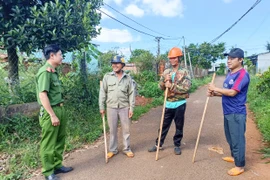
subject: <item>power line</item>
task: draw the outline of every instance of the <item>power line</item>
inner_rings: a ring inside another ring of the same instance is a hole
[[[216,41],[231,29],[246,15],[247,14],[255,7],[261,2],[261,0],[257,0],[252,6],[249,10],[248,8],[248,11],[244,14],[232,25],[226,30],[221,34],[214,39],[210,42],[211,44],[215,42]]]
[[[257,29],[261,29],[260,28],[265,21],[269,16],[270,14],[270,10],[268,13],[263,19],[259,25],[259,26],[256,27],[255,31],[253,31],[253,33],[249,36],[244,44],[249,41],[249,39],[259,30]]]
[[[109,15],[103,11],[99,9],[97,10],[111,18],[112,19],[124,25],[125,26],[126,26],[138,32],[146,35],[151,36],[155,38],[157,37],[155,36],[150,34],[142,31],[140,30],[138,30],[124,23],[113,17]]]
[[[164,36],[171,37],[166,35],[153,30],[139,23],[125,15],[114,8],[109,5],[105,3],[104,4],[118,13],[130,20],[143,27],[151,31]]]
[[[117,19],[111,16],[103,11],[99,9],[97,10],[106,15],[112,19],[120,23],[125,26],[126,26],[138,32],[152,37],[157,38],[157,36],[155,36],[151,34],[145,32],[132,27],[131,26],[126,24],[127,23],[124,23]],[[170,38],[158,37],[158,38],[165,40],[177,40],[182,38],[178,37],[180,38]]]
[[[166,40],[177,40],[182,38],[180,37],[173,37],[160,33],[149,28],[139,23],[125,15],[109,5],[105,3],[103,3],[107,6],[123,16],[139,25],[151,31],[164,36],[169,37],[171,38],[168,38],[160,37],[161,39]],[[121,22],[115,18],[113,18],[113,17],[109,15],[104,12],[103,13],[109,17],[110,17],[115,20],[128,27],[132,28],[134,30],[136,29],[132,27],[131,26],[127,25],[126,24]],[[139,30],[135,30],[138,31],[143,32],[144,35],[146,33],[144,32]],[[154,36],[152,35],[151,35],[152,37]]]
[[[179,41],[177,45],[176,46],[176,47],[179,46],[179,45],[183,39],[183,36]]]

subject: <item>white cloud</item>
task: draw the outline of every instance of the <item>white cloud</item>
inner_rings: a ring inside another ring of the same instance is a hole
[[[131,55],[130,47],[112,47],[112,48],[101,51],[101,52],[106,53],[110,51],[114,51],[115,52],[119,55],[124,56],[125,61],[128,62],[129,59]]]
[[[129,47],[122,47],[118,49],[117,48],[117,53],[124,56],[126,61],[127,61],[127,58],[128,60],[131,54],[130,49]]]
[[[114,17],[113,13],[106,9],[102,7],[101,10],[102,11],[105,13],[106,13],[106,14],[101,13],[102,17],[101,15],[102,20],[110,18],[110,17],[106,15],[107,14],[111,16],[115,18],[115,15]]]
[[[122,0],[114,0],[115,3],[119,5],[123,4],[122,3]]]
[[[184,7],[182,1],[183,0],[142,0],[143,4],[147,5],[148,7],[154,14],[163,16],[168,17],[173,17],[178,16],[182,17],[183,15]]]
[[[98,42],[110,42],[121,43],[125,43],[134,41],[134,40],[131,34],[128,30],[124,29],[125,30],[115,29],[102,28],[101,30],[101,34],[94,39],[92,39]]]
[[[128,14],[130,14],[136,17],[142,17],[144,14],[144,10],[141,9],[137,6],[133,4],[130,5],[125,8],[125,12]]]
[[[233,1],[231,0],[222,0],[226,3],[231,3]]]

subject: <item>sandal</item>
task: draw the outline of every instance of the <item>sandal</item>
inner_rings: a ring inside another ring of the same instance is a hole
[[[109,159],[113,157],[115,155],[117,155],[112,152],[108,152],[107,155],[108,160]]]
[[[239,169],[235,167],[235,168],[230,169],[227,173],[229,174],[227,175],[233,176],[237,176],[243,173],[244,171],[244,169],[239,170]]]
[[[227,162],[234,162],[234,158],[232,157],[223,157],[222,159]]]
[[[134,153],[130,151],[131,152],[127,152],[125,153],[127,157],[132,158],[134,157]]]

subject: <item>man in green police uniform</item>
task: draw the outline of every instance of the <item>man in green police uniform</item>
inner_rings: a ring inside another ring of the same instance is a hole
[[[66,167],[62,165],[63,158],[63,154],[65,142],[66,132],[67,119],[65,110],[63,106],[63,99],[61,91],[61,86],[56,68],[61,64],[63,59],[61,50],[59,46],[52,44],[45,47],[44,51],[44,55],[47,61],[44,66],[40,68],[36,76],[36,88],[37,98],[38,102],[41,106],[39,119],[42,130],[42,137],[40,147],[40,153],[42,165],[42,172],[46,180],[58,180],[59,178],[54,174],[62,173],[66,173],[71,171],[74,169],[71,167]]]

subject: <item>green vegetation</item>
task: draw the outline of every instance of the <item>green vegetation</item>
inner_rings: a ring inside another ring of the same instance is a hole
[[[220,63],[220,66],[217,72],[215,73],[218,75],[225,75],[226,64],[224,63]]]
[[[213,61],[213,63],[217,61],[217,59],[222,59],[224,58],[223,53],[225,50],[225,43],[212,44],[210,43],[205,42],[201,44],[195,44],[191,43],[187,48],[188,52],[190,52],[190,57],[192,61],[192,65],[194,66],[197,65],[202,68],[206,69],[210,69],[211,68],[211,64]]]
[[[60,45],[63,52],[70,52],[87,48],[91,43],[91,39],[96,37],[100,32],[100,28],[95,28],[100,24],[101,14],[96,11],[102,4],[101,0],[50,0],[30,0],[26,1],[16,0],[10,1],[0,1],[0,33],[1,31],[0,46],[2,50],[7,50],[9,68],[8,79],[7,83],[9,84],[8,88],[9,92],[12,96],[12,101],[21,96],[19,90],[21,90],[19,77],[23,77],[19,72],[19,56],[20,52],[26,52],[28,55],[39,50],[43,50],[46,45],[51,44],[56,44]]]
[[[262,134],[265,141],[265,142],[269,143],[270,141],[270,123],[269,119],[270,115],[270,104],[269,97],[270,91],[269,87],[270,81],[270,69],[262,75],[258,76],[251,76],[251,82],[249,87],[248,98],[248,102],[250,110],[254,113],[257,125]],[[265,153],[264,157],[268,157],[270,156],[269,147],[265,147],[267,148],[261,152]]]
[[[190,92],[193,92],[199,88],[197,87],[199,87],[203,85],[211,82],[212,76],[206,76],[206,77],[198,79],[192,79],[192,86]]]
[[[0,80],[1,78],[0,85],[0,105],[20,104],[21,103],[32,102],[36,101],[35,86],[35,81],[34,76],[38,69],[42,65],[39,63],[30,63],[30,64],[26,71],[24,64],[23,66],[22,64],[22,57],[19,58],[20,64],[19,68],[20,78],[20,88],[16,88],[17,94],[15,94],[11,93],[8,84],[7,79],[8,73],[4,68],[0,67]]]

